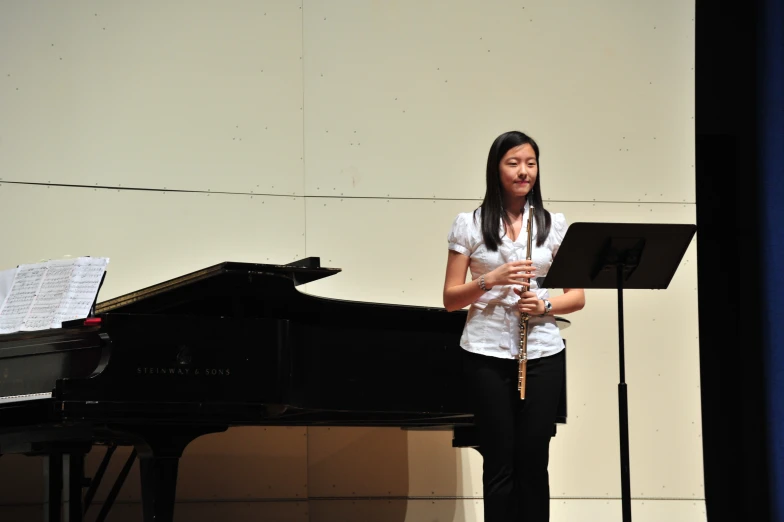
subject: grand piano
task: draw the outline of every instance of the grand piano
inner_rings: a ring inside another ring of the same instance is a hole
[[[64,323],[60,329],[0,335],[0,453],[48,456],[47,521],[57,522],[65,515],[70,522],[83,520],[116,446],[134,447],[96,520],[104,521],[135,459],[139,458],[144,522],[173,520],[178,464],[186,445],[202,435],[224,431],[233,426],[388,426],[406,429],[452,429],[454,447],[478,447],[468,397],[462,384],[459,341],[467,312],[448,312],[444,309],[346,301],[306,295],[295,287],[338,273],[341,269],[321,267],[319,259],[311,257],[285,265],[226,262],[95,305],[88,318]],[[84,457],[95,444],[109,448],[94,477],[84,477]],[[567,421],[564,389],[558,423]],[[63,496],[69,497],[67,513],[62,508]]]

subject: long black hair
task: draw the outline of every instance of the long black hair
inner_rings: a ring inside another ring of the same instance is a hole
[[[539,148],[534,139],[519,131],[510,131],[498,136],[491,146],[488,156],[486,171],[486,191],[483,202],[478,210],[481,210],[483,239],[489,251],[496,251],[501,241],[501,237],[499,233],[499,220],[503,220],[505,224],[512,225],[504,206],[503,190],[500,178],[500,163],[505,154],[511,149],[528,143],[534,150],[538,168],[537,178],[527,197],[529,204],[534,206],[534,217],[537,228],[536,245],[542,246],[550,232],[551,224],[551,216],[543,206],[541,187],[541,169],[539,159]]]

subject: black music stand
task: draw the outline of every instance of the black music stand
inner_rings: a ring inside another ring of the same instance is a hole
[[[620,381],[618,386],[623,522],[631,522],[628,419],[628,407],[625,374],[623,310],[623,289],[666,289],[696,231],[696,225],[674,224],[600,223],[576,222],[570,226],[544,281],[541,286],[545,288],[587,288],[618,289],[618,314]]]

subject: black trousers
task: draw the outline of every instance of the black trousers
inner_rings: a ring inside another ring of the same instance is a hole
[[[465,351],[464,366],[472,397],[481,453],[483,457],[484,522],[544,522],[549,520],[550,491],[548,470],[550,441],[554,432],[554,426],[563,383],[565,350],[553,356],[528,360],[527,365],[526,400],[520,400],[517,389],[518,361],[475,354]]]

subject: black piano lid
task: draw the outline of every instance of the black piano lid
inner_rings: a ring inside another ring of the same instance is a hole
[[[292,282],[296,286],[318,280],[341,272],[340,268],[328,268],[320,266],[320,257],[308,257],[285,265],[232,262],[225,262],[206,268],[97,304],[95,308],[95,314],[110,312],[125,312],[128,307],[137,312],[144,308],[143,301],[156,301],[156,308],[169,297],[176,301],[182,300],[188,289],[193,289],[205,283],[238,276],[251,278],[255,276],[279,276]]]
[[[236,302],[243,299],[258,300],[260,288],[264,293],[263,300],[291,306],[319,306],[320,313],[328,310],[358,310],[354,307],[373,307],[381,314],[401,314],[400,318],[408,320],[415,314],[427,313],[427,320],[445,321],[462,327],[468,310],[449,312],[440,307],[376,303],[366,303],[320,296],[314,296],[294,291],[294,287],[340,273],[342,269],[321,267],[319,257],[309,257],[285,265],[230,262],[224,262],[97,304],[95,308],[95,314],[111,313],[152,314],[163,313],[188,314],[197,310],[204,311],[205,303],[215,299],[224,301],[214,303],[210,315],[235,315],[231,304],[226,302],[227,298]],[[557,325],[562,331],[570,326],[571,322],[564,317],[556,316]],[[64,328],[83,325],[83,320],[62,323]],[[387,315],[391,320],[395,315]],[[363,311],[363,319],[367,318]]]

